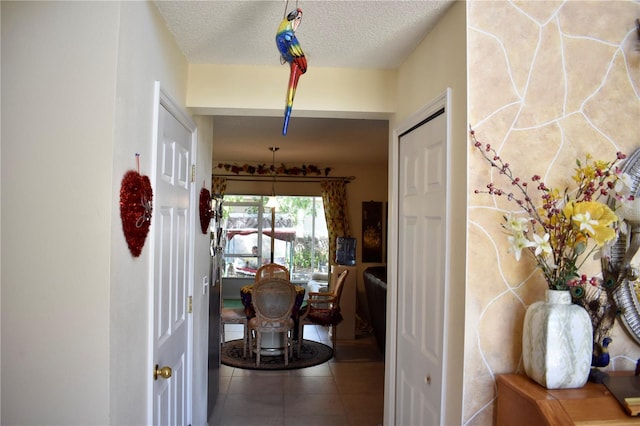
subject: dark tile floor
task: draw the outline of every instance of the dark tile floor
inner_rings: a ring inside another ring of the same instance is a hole
[[[384,381],[384,360],[375,343],[374,337],[369,335],[352,340],[338,340],[336,355],[327,363],[304,369],[284,371],[267,371],[245,370],[225,366],[221,367],[220,391],[214,412],[208,422],[210,426],[253,426],[293,426],[297,425],[368,426],[382,425],[383,415]],[[328,328],[307,325],[304,332],[305,339],[318,341],[331,346]],[[226,340],[242,338],[242,325],[226,325]]]

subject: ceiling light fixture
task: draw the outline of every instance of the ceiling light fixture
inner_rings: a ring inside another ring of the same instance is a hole
[[[275,146],[269,148],[272,152],[272,165],[271,169],[272,177],[272,186],[271,195],[266,205],[271,211],[271,219],[270,250],[270,260],[272,264],[274,263],[275,243],[275,211],[278,206],[277,199],[275,192],[276,171],[275,164],[275,154],[280,148]]]
[[[268,149],[272,152],[272,165],[271,169],[272,179],[272,184],[271,195],[268,200],[266,206],[268,208],[274,209],[278,207],[277,199],[275,191],[276,172],[275,163],[275,154],[280,148],[275,146]]]

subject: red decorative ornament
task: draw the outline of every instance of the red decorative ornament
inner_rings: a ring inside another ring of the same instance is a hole
[[[141,253],[143,247],[150,227],[152,214],[152,203],[153,193],[148,176],[144,176],[135,171],[131,170],[124,175],[121,185],[120,196],[120,210],[123,230],[130,252],[134,257],[138,257]]]
[[[207,233],[212,215],[210,203],[211,203],[210,191],[206,188],[202,188],[200,194],[199,207],[201,230],[203,234],[207,234]]]

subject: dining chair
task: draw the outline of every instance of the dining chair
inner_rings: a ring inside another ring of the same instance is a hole
[[[233,308],[225,308],[223,307],[221,311],[221,322],[220,320],[222,347],[224,347],[226,341],[225,338],[225,324],[243,324],[243,356],[245,359],[247,355],[248,335],[248,320],[245,311],[243,307]]]
[[[254,281],[256,282],[260,281],[266,278],[279,278],[289,280],[290,276],[289,270],[285,266],[278,264],[274,263],[271,263],[260,266],[256,272]]]
[[[345,270],[339,275],[331,292],[309,292],[306,307],[299,317],[297,351],[300,353],[304,327],[305,324],[327,326],[331,326],[332,342],[332,347],[335,353],[336,349],[337,331],[337,326],[343,319],[340,310],[340,300],[342,291],[349,271]]]
[[[249,346],[252,353],[254,347],[253,332],[256,333],[255,349],[256,357],[256,366],[260,367],[262,334],[267,332],[278,333],[285,333],[285,345],[283,349],[285,365],[287,367],[289,358],[293,356],[293,344],[292,340],[295,323],[291,317],[296,295],[295,286],[288,280],[277,278],[266,278],[254,284],[252,292],[252,302],[255,310],[256,316],[250,319],[248,324],[249,332]]]

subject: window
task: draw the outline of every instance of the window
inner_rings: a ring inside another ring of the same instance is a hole
[[[260,265],[271,262],[273,247],[273,262],[287,266],[290,272],[292,281],[301,282],[308,281],[314,272],[326,272],[328,268],[328,235],[321,197],[278,196],[272,237],[272,210],[266,207],[268,197],[258,196],[242,196],[226,195],[224,199],[223,214],[224,259],[225,263],[222,269],[224,277],[253,277]]]

